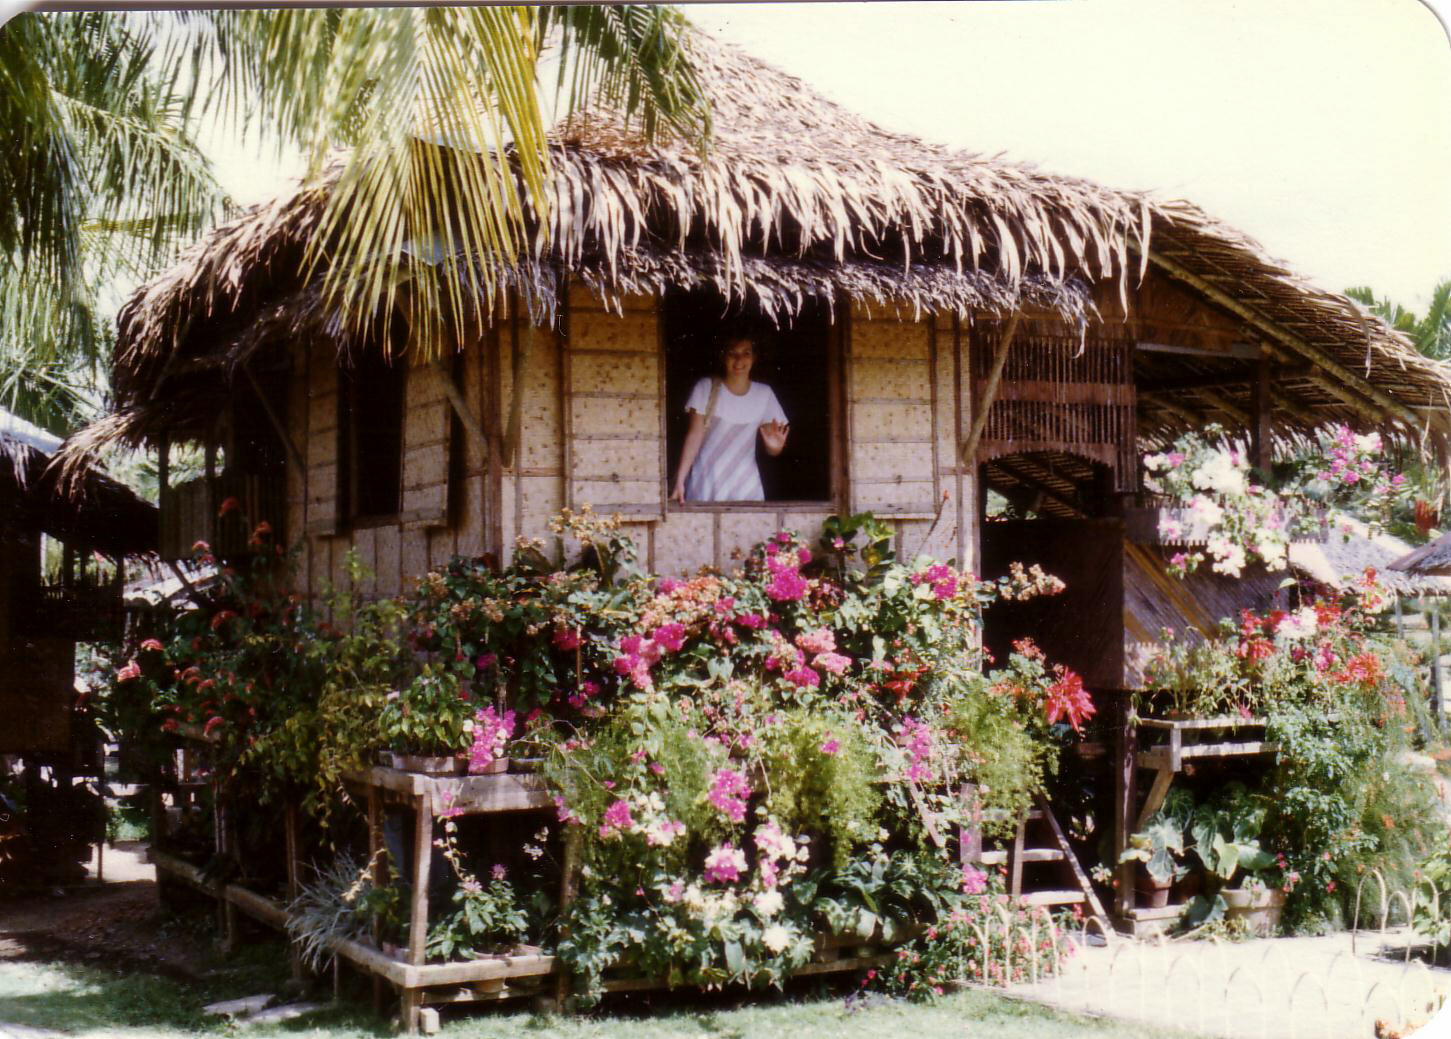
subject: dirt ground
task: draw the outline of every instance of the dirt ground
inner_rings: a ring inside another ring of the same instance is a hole
[[[61,959],[78,963],[141,967],[178,978],[196,978],[216,964],[217,951],[205,928],[163,911],[159,902],[154,869],[145,859],[145,842],[121,842],[105,849],[103,864],[104,882],[97,882],[94,857],[84,882],[19,898],[0,898],[0,961]]]

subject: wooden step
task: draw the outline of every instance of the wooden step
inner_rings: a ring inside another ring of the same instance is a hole
[[[1040,905],[1049,906],[1075,904],[1081,904],[1087,901],[1086,895],[1080,889],[1059,889],[1055,890],[1043,890],[1024,893],[1022,897],[1030,905]]]
[[[1023,850],[1022,859],[1023,863],[1044,862],[1060,862],[1066,858],[1061,850],[1052,848],[1032,848]],[[991,866],[1006,865],[1009,852],[1005,849],[992,849],[983,851],[977,859],[978,864]]]

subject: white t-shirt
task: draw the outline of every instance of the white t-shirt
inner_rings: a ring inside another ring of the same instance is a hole
[[[753,381],[744,395],[734,394],[722,381],[704,440],[686,480],[686,500],[691,501],[757,501],[765,499],[756,459],[755,448],[759,427],[768,422],[784,423],[788,420],[771,387]],[[686,410],[705,416],[709,407],[712,379],[708,377],[696,382],[686,403]]]

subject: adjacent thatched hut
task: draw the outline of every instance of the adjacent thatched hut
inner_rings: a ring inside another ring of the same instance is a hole
[[[715,136],[707,155],[667,140],[647,146],[609,111],[579,116],[552,135],[554,190],[535,251],[493,273],[505,289],[485,326],[446,363],[383,365],[378,344],[354,341],[298,266],[336,172],[216,229],[128,302],[120,317],[113,415],[75,440],[75,455],[104,443],[204,442],[223,453],[216,473],[163,494],[163,548],[174,557],[216,530],[216,505],[227,496],[301,546],[301,582],[313,592],[344,575],[344,554],[356,548],[384,594],[456,553],[507,556],[517,536],[547,537],[546,519],[565,505],[623,512],[636,529],[644,564],[667,573],[728,564],[735,552],[782,525],[810,529],[832,512],[870,510],[893,521],[905,552],[929,551],[978,568],[994,525],[982,522],[989,488],[1042,517],[1114,523],[1139,490],[1138,450],[1214,421],[1251,439],[1260,453],[1331,421],[1380,430],[1407,447],[1440,449],[1447,437],[1448,372],[1345,298],[1313,288],[1199,209],[925,143],[872,125],[742,52],[701,38],[691,48],[714,103]],[[766,501],[676,505],[667,500],[687,396],[724,326],[749,329],[769,352],[756,373],[775,388],[793,425],[781,459],[763,459]],[[1078,608],[1124,600],[1122,567],[1077,553],[1068,565],[1118,574]],[[395,322],[390,333],[405,362],[417,354]],[[222,552],[247,550],[241,533]]]
[[[0,410],[0,718],[0,754],[17,754],[61,768],[74,760],[71,722],[75,691],[75,643],[88,640],[109,623],[119,629],[124,558],[155,551],[158,511],[97,469],[84,470],[76,494],[62,495],[51,462],[62,440],[10,413]],[[59,574],[46,579],[41,537],[47,536],[60,546]],[[94,553],[110,558],[110,573],[100,577]]]
[[[1387,564],[1388,569],[1400,575],[1415,577],[1434,577],[1451,580],[1451,533],[1444,534],[1425,545],[1404,554]]]

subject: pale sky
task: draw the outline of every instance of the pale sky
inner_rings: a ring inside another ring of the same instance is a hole
[[[1451,275],[1451,45],[1433,14],[1417,0],[999,0],[995,2],[744,4],[690,5],[684,10],[696,24],[808,82],[819,92],[886,127],[956,147],[1033,162],[1047,170],[1188,199],[1260,240],[1267,250],[1331,290],[1361,283],[1419,308],[1438,279]],[[283,178],[251,154],[242,162],[229,154],[220,164],[224,182],[240,201],[257,201],[280,190]]]

